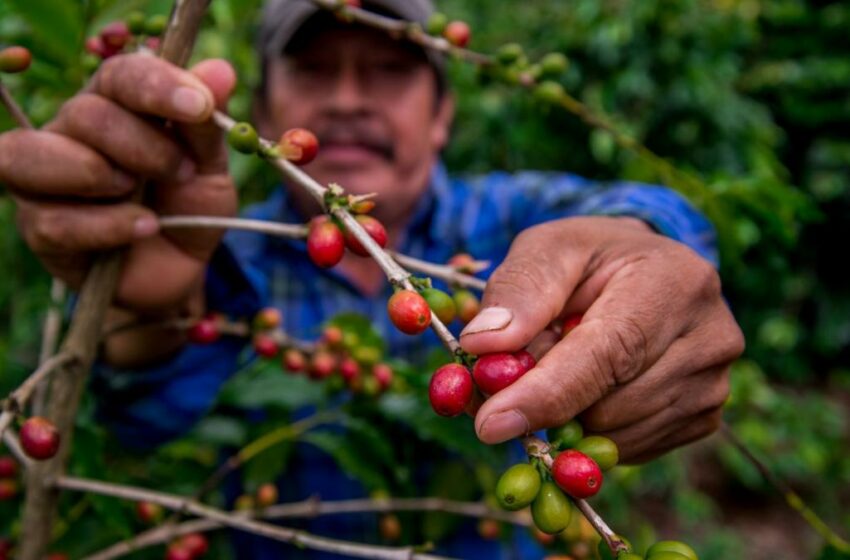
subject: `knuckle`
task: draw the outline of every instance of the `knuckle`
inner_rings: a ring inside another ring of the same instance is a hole
[[[102,123],[103,115],[107,101],[102,97],[98,95],[89,93],[83,93],[76,96],[64,104],[60,111],[60,116],[68,130],[72,132],[77,132],[87,130],[93,126],[98,126],[98,123]]]
[[[31,214],[29,229],[32,247],[43,251],[60,250],[64,247],[68,239],[68,235],[70,231],[68,227],[68,221],[62,211],[50,210],[42,210]]]
[[[603,372],[608,372],[608,379],[616,386],[623,385],[631,381],[643,370],[647,357],[647,338],[638,321],[624,314],[624,316],[607,320],[601,335],[602,344],[595,346],[594,357],[598,367]]]
[[[708,300],[719,299],[722,293],[720,276],[714,267],[706,260],[696,255],[692,255],[689,267],[691,272],[689,282],[698,296],[702,299]]]

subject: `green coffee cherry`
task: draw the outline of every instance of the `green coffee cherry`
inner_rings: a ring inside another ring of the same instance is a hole
[[[619,455],[617,445],[611,440],[602,436],[589,436],[582,439],[575,445],[575,449],[591,457],[599,466],[602,471],[607,471],[616,465],[619,459]]]
[[[569,63],[567,57],[561,53],[554,52],[546,55],[540,60],[540,65],[543,76],[550,77],[558,77],[564,73],[568,67]]]
[[[561,449],[568,449],[573,447],[583,438],[583,429],[581,425],[577,420],[573,419],[565,425],[547,430],[547,437],[550,444]]]
[[[684,555],[677,552],[667,551],[663,551],[661,552],[655,553],[650,556],[646,556],[647,560],[692,560],[689,556]]]
[[[153,15],[145,21],[144,27],[144,31],[147,35],[158,36],[164,32],[168,23],[168,18],[164,15]]]
[[[144,13],[139,11],[134,11],[129,14],[126,20],[126,23],[130,32],[134,34],[142,34],[145,30],[146,18]]]
[[[630,552],[625,552],[618,555],[616,560],[644,560],[644,557]]]
[[[230,129],[227,135],[227,140],[231,147],[240,152],[246,154],[251,154],[257,152],[259,145],[259,141],[257,133],[253,126],[246,122],[239,122]]]
[[[557,82],[551,81],[543,81],[534,90],[534,95],[540,100],[545,102],[554,104],[559,103],[565,92],[563,86]]]
[[[433,288],[428,288],[421,291],[421,294],[428,304],[431,309],[444,324],[449,324],[456,318],[456,306],[454,301],[451,296],[441,290]]]
[[[426,28],[429,35],[441,36],[449,21],[448,18],[445,14],[438,12],[434,12],[430,17],[427,23]]]
[[[523,54],[523,47],[517,43],[510,43],[502,46],[498,51],[496,56],[500,63],[507,65],[511,64],[518,60]]]
[[[543,483],[537,496],[532,503],[531,510],[533,520],[538,529],[547,534],[555,534],[561,532],[568,526],[572,512],[569,500],[563,492],[551,480]]]
[[[598,542],[597,549],[598,556],[600,560],[620,560],[626,554],[622,552],[615,558],[604,539]],[[629,540],[621,536],[617,535],[618,539],[623,541],[627,545],[629,553],[632,549],[632,546]]]
[[[500,478],[496,487],[495,493],[500,505],[506,510],[515,511],[523,508],[532,503],[537,496],[541,488],[541,478],[536,468],[528,463],[513,465]]]
[[[665,559],[655,557],[661,553],[675,553],[681,555],[689,560],[698,560],[698,557],[695,551],[688,545],[679,541],[668,540],[656,542],[648,549],[646,555],[654,560],[663,560]],[[675,558],[671,558],[668,560],[679,560]]]

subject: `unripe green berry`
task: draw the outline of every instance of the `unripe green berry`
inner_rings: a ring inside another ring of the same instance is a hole
[[[426,28],[428,34],[438,36],[442,34],[449,21],[447,16],[445,14],[438,12],[434,12],[430,17],[427,23]]]
[[[582,439],[573,447],[592,458],[599,466],[601,470],[606,471],[618,464],[619,456],[617,445],[611,439],[601,436],[589,436]]]
[[[550,77],[557,77],[564,73],[568,67],[569,62],[566,56],[561,53],[553,52],[544,56],[540,61],[540,66],[543,76]]]
[[[553,81],[544,81],[537,86],[534,90],[534,94],[538,100],[554,104],[559,103],[565,92],[562,85]]]
[[[152,16],[145,21],[144,27],[144,31],[147,35],[156,36],[161,35],[166,29],[168,22],[168,18],[164,15],[159,14]]]
[[[551,480],[542,484],[540,490],[531,507],[532,517],[537,528],[545,533],[554,534],[561,532],[568,526],[572,512],[570,502],[564,493]]]
[[[434,288],[427,288],[421,291],[421,294],[425,299],[431,309],[435,313],[442,323],[447,324],[451,323],[456,318],[456,306],[452,297],[441,290]]]
[[[690,557],[677,552],[667,551],[661,551],[663,552],[654,553],[650,556],[646,556],[647,560],[694,560]]]
[[[583,437],[583,429],[581,425],[577,420],[573,419],[565,425],[547,430],[547,437],[550,444],[561,449],[568,449],[574,447]]]
[[[253,126],[246,122],[239,122],[228,131],[227,138],[229,145],[239,152],[246,154],[251,154],[256,152],[259,146],[259,141],[257,133]]]
[[[539,493],[542,484],[540,475],[535,467],[527,463],[521,463],[511,467],[501,476],[496,486],[495,495],[500,505],[506,510],[515,511],[523,508],[532,503]]]
[[[597,548],[597,552],[600,560],[615,560],[615,556],[613,555],[604,539],[598,542]],[[617,538],[625,543],[628,547],[628,551],[632,551],[632,546],[629,540],[621,536],[617,535]],[[621,560],[619,559],[625,555],[622,552],[616,556],[616,560]]]
[[[506,65],[511,64],[519,59],[523,54],[522,46],[517,43],[510,43],[502,46],[497,52],[497,58],[499,62]]]
[[[689,560],[698,560],[697,553],[688,545],[680,541],[668,540],[656,542],[647,551],[646,556],[655,560],[663,560],[665,559],[655,557],[663,553],[675,553],[681,555]],[[671,557],[669,560],[678,560]]]
[[[144,13],[139,11],[134,11],[129,14],[126,20],[126,23],[130,32],[134,34],[142,34],[145,30],[146,18]]]
[[[616,560],[644,560],[644,557],[634,553],[628,552],[618,554]]]

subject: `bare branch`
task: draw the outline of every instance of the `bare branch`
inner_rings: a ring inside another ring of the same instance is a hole
[[[51,282],[50,299],[50,305],[47,311],[42,328],[42,342],[39,357],[39,365],[45,363],[56,351],[62,325],[62,306],[65,300],[67,289],[65,283],[54,277]],[[31,403],[33,415],[39,416],[43,414],[49,380],[44,381],[37,386]]]
[[[27,129],[32,129],[34,128],[26,115],[15,101],[8,90],[0,80],[0,102],[6,109],[19,127]]]

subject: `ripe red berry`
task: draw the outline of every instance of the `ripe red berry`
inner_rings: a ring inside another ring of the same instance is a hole
[[[572,497],[582,499],[595,495],[601,488],[603,481],[603,475],[598,465],[588,456],[576,450],[567,450],[560,453],[555,459],[551,469],[553,479],[559,487]]]
[[[443,32],[444,36],[452,45],[463,48],[469,43],[471,32],[469,25],[465,22],[457,20],[449,22]]]
[[[306,365],[306,359],[303,353],[293,348],[285,350],[283,357],[282,362],[285,369],[292,372],[298,372],[303,371]]]
[[[486,540],[494,540],[498,539],[501,533],[501,525],[498,521],[491,519],[480,519],[478,526],[478,532],[481,537]]]
[[[197,322],[188,330],[187,335],[188,339],[192,342],[200,344],[208,344],[217,341],[221,335],[216,320],[210,317],[205,317]]]
[[[381,390],[384,391],[388,389],[391,385],[393,380],[393,371],[389,365],[382,363],[378,363],[373,366],[372,371],[374,377],[377,381]]]
[[[579,325],[581,321],[583,316],[579,313],[575,313],[570,315],[565,318],[562,326],[561,333],[562,338],[571,332],[575,327]]]
[[[0,479],[0,501],[4,501],[9,500],[13,498],[17,495],[18,489],[18,484],[16,480],[12,479]]]
[[[165,559],[166,560],[194,560],[194,554],[189,549],[182,545],[182,540],[172,543],[167,549]]]
[[[100,37],[104,45],[110,49],[117,51],[121,50],[129,42],[131,35],[128,25],[122,21],[115,21],[106,25],[100,32]]]
[[[159,522],[163,515],[163,508],[157,504],[145,501],[136,503],[136,515],[140,521],[146,524],[154,524]]]
[[[356,378],[357,378],[360,372],[360,366],[355,360],[349,357],[346,357],[340,362],[339,369],[341,376],[347,383],[351,383]]]
[[[324,328],[322,335],[322,339],[331,347],[335,348],[341,346],[344,338],[344,334],[341,328],[337,326],[332,325]]]
[[[265,483],[259,487],[256,493],[256,503],[258,507],[268,507],[274,505],[278,500],[278,489],[273,483]]]
[[[525,350],[520,350],[513,353],[513,356],[519,361],[522,366],[524,373],[528,371],[536,366],[536,360],[530,353]]]
[[[354,8],[361,8],[362,4],[361,0],[343,0],[344,4],[349,7]]]
[[[13,478],[17,475],[18,467],[17,462],[10,456],[0,456],[0,478]]]
[[[159,50],[161,43],[161,39],[158,37],[147,37],[144,41],[145,46],[149,49],[156,52]]]
[[[512,384],[524,374],[527,370],[515,356],[509,353],[493,353],[480,356],[472,370],[476,385],[487,395],[492,395]]]
[[[27,48],[19,46],[11,46],[4,49],[0,50],[0,72],[9,73],[17,73],[25,71],[30,65],[32,61],[32,57],[31,53]]]
[[[325,351],[316,351],[313,356],[310,365],[309,374],[311,378],[318,379],[324,379],[332,375],[337,365],[337,360],[333,355]]]
[[[181,546],[189,551],[193,558],[197,558],[204,555],[209,550],[209,545],[206,537],[200,533],[190,533],[183,536],[179,541]]]
[[[354,218],[366,231],[373,240],[382,248],[386,246],[387,240],[387,233],[384,227],[379,221],[372,217],[367,215],[359,215]],[[350,231],[346,230],[345,235],[345,242],[348,248],[355,254],[361,256],[369,256],[368,252],[359,241]]]
[[[450,417],[459,415],[471,401],[473,393],[473,382],[469,370],[460,364],[452,363],[443,366],[436,370],[431,379],[429,387],[429,398],[433,409],[438,415]]]
[[[274,329],[281,325],[282,317],[281,313],[277,308],[268,307],[260,310],[256,315],[254,319],[254,323],[257,328],[266,330],[270,329]]]
[[[278,344],[274,338],[268,334],[258,333],[253,338],[253,348],[258,355],[267,358],[272,358],[276,357],[280,349]]]
[[[295,128],[287,131],[283,134],[279,143],[279,148],[283,157],[297,165],[306,165],[314,159],[318,151],[319,146],[318,140],[314,134],[308,130],[301,128]]]
[[[409,290],[399,290],[388,301],[387,307],[390,318],[394,325],[405,334],[413,335],[418,334],[427,329],[431,322],[431,311],[425,299],[419,293]]]
[[[42,417],[31,417],[25,421],[20,430],[20,439],[21,445],[26,454],[33,459],[42,460],[49,459],[55,455],[60,445],[60,437],[59,433],[53,424],[48,420]]]
[[[329,268],[335,266],[343,258],[345,247],[344,236],[340,227],[326,216],[320,216],[311,220],[307,241],[307,248],[308,254],[313,263],[322,268]]]

